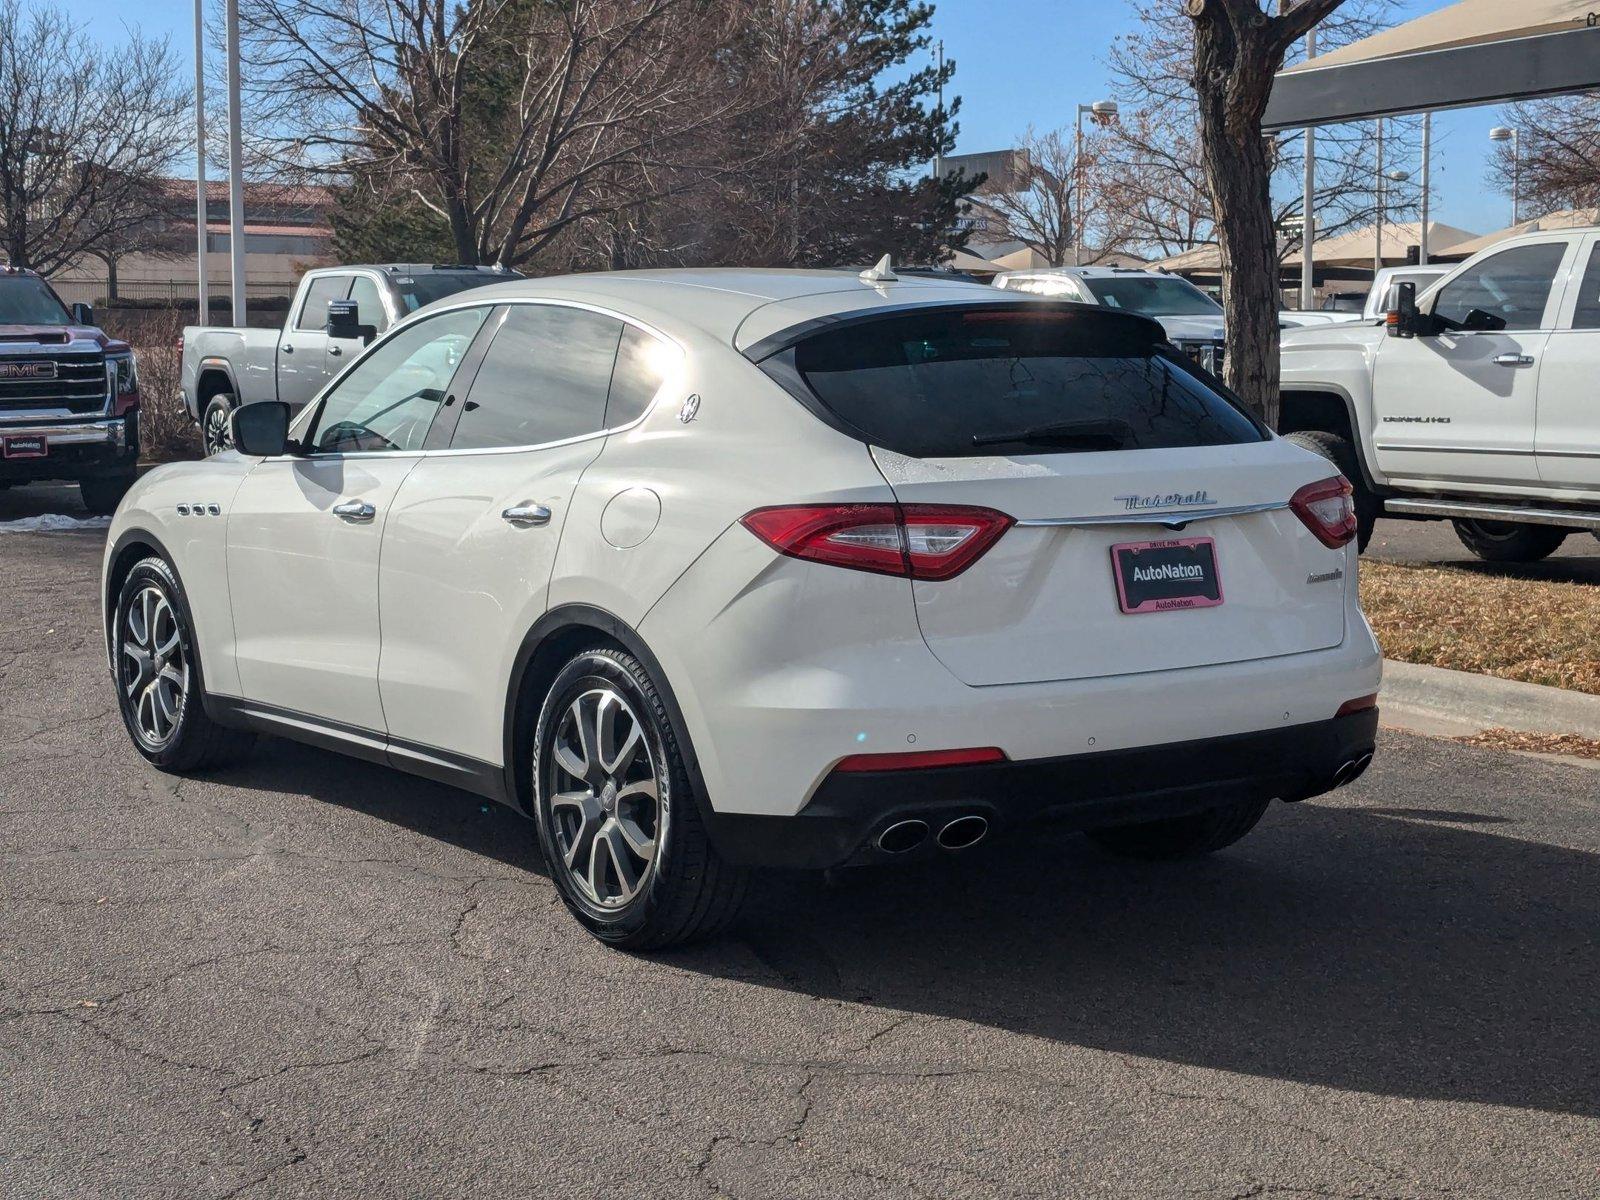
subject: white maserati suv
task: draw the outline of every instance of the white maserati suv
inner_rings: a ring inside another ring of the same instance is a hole
[[[293,419],[277,401],[246,405],[233,415],[236,450],[151,471],[126,496],[110,530],[103,581],[108,656],[122,715],[137,750],[158,768],[184,773],[222,764],[262,732],[306,741],[467,788],[528,814],[565,904],[592,933],[619,947],[656,948],[717,931],[735,914],[752,868],[830,868],[953,852],[1045,817],[1083,831],[1114,853],[1157,859],[1213,852],[1246,834],[1272,800],[1298,801],[1354,779],[1373,755],[1381,656],[1358,606],[1350,486],[1324,460],[1270,434],[1144,317],[875,270],[864,273],[716,270],[599,274],[496,284],[421,310],[374,342]]]

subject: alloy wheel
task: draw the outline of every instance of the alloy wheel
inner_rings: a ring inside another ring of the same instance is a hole
[[[203,437],[205,450],[208,456],[218,453],[231,447],[233,443],[229,422],[229,410],[219,404],[214,404],[206,411]]]
[[[119,662],[121,685],[131,707],[139,735],[153,750],[162,748],[174,738],[189,688],[190,668],[184,649],[178,617],[166,595],[156,586],[146,586],[135,595],[123,614],[124,627]]]
[[[543,777],[549,807],[550,827],[562,870],[579,893],[592,904],[609,911],[625,907],[644,889],[657,869],[658,853],[666,831],[667,811],[661,800],[657,763],[644,724],[628,700],[615,689],[601,684],[582,691],[553,722]]]

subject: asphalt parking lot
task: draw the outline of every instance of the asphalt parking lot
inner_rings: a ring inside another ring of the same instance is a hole
[[[562,911],[521,820],[462,793],[290,743],[263,741],[249,762],[212,777],[182,781],[147,769],[126,741],[102,667],[95,596],[101,533],[0,533],[0,1196],[525,1195],[586,1197],[1175,1197],[1180,1196],[1595,1197],[1600,1181],[1600,771],[1388,732],[1370,774],[1335,798],[1274,808],[1256,835],[1208,862],[1160,868],[1119,864],[1069,836],[999,843],[937,865],[829,884],[807,876],[769,880],[731,938],[687,951],[637,959],[599,948]],[[0,495],[0,521],[40,500]]]

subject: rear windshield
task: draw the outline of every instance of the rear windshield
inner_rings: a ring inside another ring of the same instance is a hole
[[[68,311],[49,286],[37,277],[29,275],[0,275],[0,324],[41,325],[67,325],[71,319]]]
[[[393,277],[392,281],[400,294],[405,312],[410,313],[430,303],[467,290],[519,278],[516,274],[470,271],[458,271]]]
[[[985,306],[972,309],[941,308],[850,324],[813,334],[765,366],[806,400],[820,402],[826,418],[864,440],[914,458],[1191,447],[1264,441],[1263,430],[1163,340],[1159,328],[1148,322],[1087,310],[1058,310],[1031,303],[1022,311]]]
[[[1181,315],[1216,316],[1222,313],[1221,306],[1187,280],[1174,277],[1128,276],[1088,276],[1081,280],[1103,305],[1145,315]]]

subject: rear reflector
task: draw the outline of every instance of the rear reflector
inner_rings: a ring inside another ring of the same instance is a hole
[[[1007,761],[1004,752],[995,747],[866,754],[846,757],[835,766],[835,771],[850,773],[891,771],[971,765]]]
[[[754,510],[740,522],[769,546],[788,556],[858,570],[924,580],[946,580],[969,568],[1013,523],[1011,516],[982,507],[915,504],[782,505]]]
[[[1341,475],[1303,486],[1291,497],[1290,506],[1302,522],[1326,547],[1339,548],[1350,542],[1356,536],[1357,524],[1351,484]]]
[[[1348,700],[1342,704],[1336,713],[1336,717],[1341,717],[1353,713],[1369,710],[1377,706],[1378,694],[1374,693]]]

